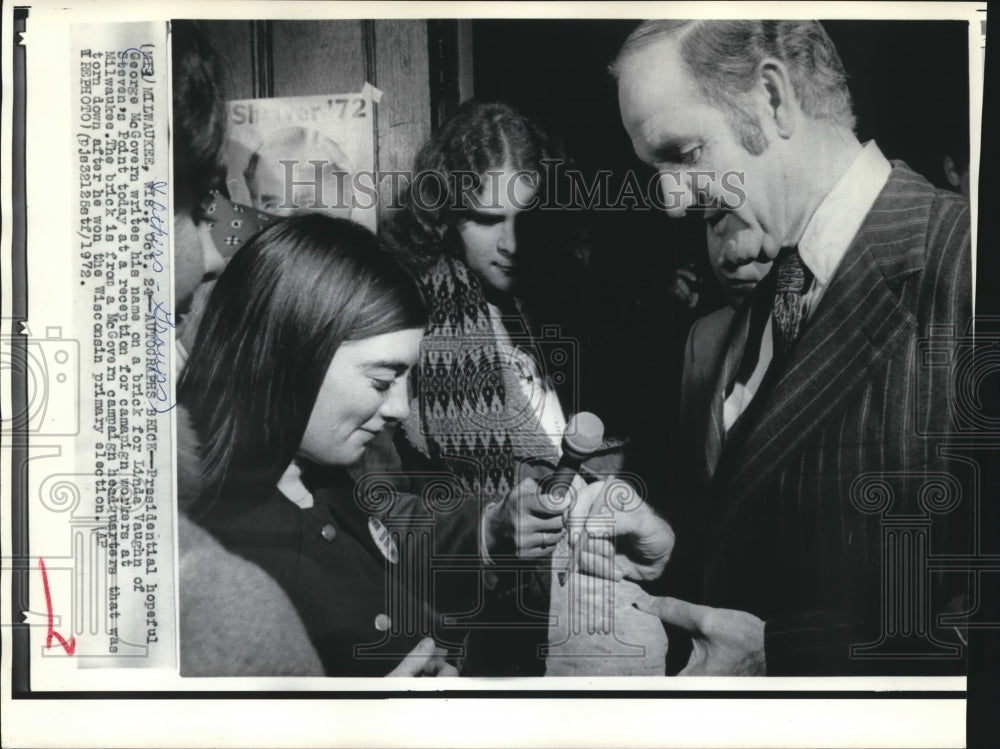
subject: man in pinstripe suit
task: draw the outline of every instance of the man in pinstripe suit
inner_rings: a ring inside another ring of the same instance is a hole
[[[903,164],[888,162],[873,141],[862,145],[854,135],[850,97],[838,54],[818,22],[661,21],[643,23],[627,40],[614,66],[623,121],[639,159],[659,169],[670,216],[702,209],[723,276],[748,298],[735,313],[724,313],[692,329],[684,403],[697,436],[692,501],[676,501],[674,574],[696,579],[697,604],[674,598],[645,598],[636,605],[691,633],[694,648],[683,674],[870,674],[962,672],[961,633],[939,613],[962,609],[963,573],[928,574],[927,556],[966,552],[962,518],[971,500],[971,466],[949,461],[946,442],[952,429],[947,368],[928,367],[920,355],[922,339],[934,331],[963,336],[971,321],[971,263],[968,204],[956,195],[941,193]],[[643,544],[651,523],[623,516],[618,530]]]

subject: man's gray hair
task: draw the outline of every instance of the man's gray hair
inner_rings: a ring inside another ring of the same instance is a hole
[[[652,20],[643,22],[629,35],[609,70],[616,79],[620,76],[624,63],[637,52],[663,39],[679,38],[681,57],[708,103],[721,108],[729,114],[745,148],[752,153],[761,153],[767,144],[758,119],[743,99],[756,83],[759,64],[767,57],[778,59],[787,66],[796,99],[805,114],[815,119],[824,119],[853,130],[855,121],[845,74],[839,55],[823,27],[817,21],[713,20]]]

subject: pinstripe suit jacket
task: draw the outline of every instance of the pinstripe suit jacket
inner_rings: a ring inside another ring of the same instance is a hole
[[[747,611],[765,620],[766,657],[769,674],[939,673],[964,671],[954,632],[935,618],[967,581],[961,574],[929,575],[923,560],[928,555],[967,551],[971,470],[949,459],[946,443],[952,431],[948,366],[937,366],[952,354],[971,322],[971,265],[969,209],[963,198],[937,190],[903,164],[897,163],[788,359],[773,368],[750,407],[725,437],[720,453],[707,438],[694,461],[701,486],[691,530],[704,603]],[[721,429],[723,391],[738,362],[749,319],[748,305],[735,314],[723,312],[692,330],[682,398],[686,422],[702,435]],[[923,354],[929,334],[936,334],[933,358]]]

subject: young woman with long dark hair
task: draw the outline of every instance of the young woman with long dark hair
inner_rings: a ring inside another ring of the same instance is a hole
[[[408,675],[454,673],[427,639],[432,618],[428,596],[407,586],[407,558],[349,472],[376,437],[408,415],[407,375],[417,361],[428,316],[417,285],[368,230],[348,221],[313,214],[279,220],[248,242],[231,260],[213,290],[178,387],[178,395],[198,438],[198,477],[182,508],[186,515],[229,550],[266,572],[287,595],[327,675]],[[199,627],[213,626],[184,611],[182,574],[181,648],[200,639]],[[236,588],[252,599],[256,590],[242,588],[238,573],[218,584]],[[187,579],[198,580],[197,569],[188,571]],[[253,629],[258,622],[246,621],[239,626]]]

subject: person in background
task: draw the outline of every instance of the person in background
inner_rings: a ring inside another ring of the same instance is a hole
[[[442,464],[481,499],[485,548],[495,558],[547,561],[564,531],[563,509],[547,502],[536,480],[551,471],[561,454],[561,442],[568,417],[586,405],[600,413],[594,391],[580,391],[584,371],[597,384],[597,353],[586,334],[600,328],[601,321],[587,319],[587,277],[572,251],[563,217],[535,208],[545,203],[548,189],[545,164],[563,159],[561,148],[538,123],[506,104],[472,100],[463,104],[417,153],[406,208],[390,231],[391,241],[416,274],[431,308],[431,323],[416,376],[417,407],[405,425],[405,434],[414,450]],[[537,636],[546,632],[547,580],[543,574],[522,590],[518,584],[498,585],[506,597],[494,619],[515,622],[481,637],[491,662],[478,665],[481,674],[539,674],[545,666],[534,653]],[[615,459],[615,443],[608,443],[602,453],[609,468]],[[532,655],[520,660],[515,651]]]
[[[936,119],[932,120],[936,124],[925,147],[932,155],[929,160],[927,177],[934,183],[957,191],[971,201],[970,165],[970,131],[968,119],[969,107],[967,92],[960,84],[949,91],[947,99],[943,99],[939,104]],[[936,85],[947,85],[939,81]],[[935,174],[935,167],[941,170]]]
[[[229,256],[250,236],[271,221],[272,217],[230,202],[223,194],[225,170],[223,153],[227,137],[227,117],[224,85],[225,75],[221,60],[201,26],[195,21],[171,21],[172,64],[174,201],[173,236],[175,351],[180,371],[196,332],[204,301]]]
[[[226,263],[211,237],[204,209],[213,189],[219,186],[223,172],[221,153],[226,136],[226,116],[223,93],[220,88],[222,73],[218,57],[196,22],[174,21],[170,23],[173,52],[173,97],[174,217],[173,221],[175,314],[180,317],[190,310],[193,297],[200,285],[217,277]]]
[[[685,438],[680,445],[679,467],[682,474],[679,484],[683,492],[691,494],[701,492],[711,470],[706,461],[705,445],[708,439],[709,411],[704,405],[711,401],[716,374],[720,371],[725,348],[722,344],[737,312],[756,287],[769,273],[772,263],[765,258],[756,258],[751,262],[736,262],[735,258],[753,256],[760,246],[762,237],[759,227],[741,227],[724,238],[709,230],[707,234],[708,261],[729,304],[695,320],[688,333],[683,355],[680,405],[680,429]]]
[[[953,152],[945,156],[942,164],[944,173],[949,185],[968,199],[970,198],[970,162],[967,148],[963,149],[956,147]]]

